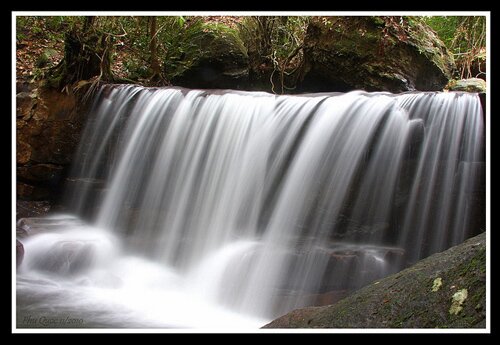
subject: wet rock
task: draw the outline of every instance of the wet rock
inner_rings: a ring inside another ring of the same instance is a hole
[[[35,267],[41,270],[64,274],[66,273],[73,274],[81,272],[91,267],[93,260],[93,253],[94,247],[92,243],[80,242],[69,242],[61,241],[52,247],[52,250],[49,252],[35,264]]]
[[[77,218],[70,216],[61,216],[57,217],[34,217],[22,218],[17,221],[17,235],[21,237],[25,237],[30,236],[41,233],[52,232],[64,231],[69,228],[81,226],[82,222]]]
[[[24,247],[22,243],[18,240],[16,238],[16,267],[19,267],[22,263],[24,256]]]
[[[319,307],[309,307],[295,310],[271,322],[262,328],[466,328],[485,327],[486,309],[486,235],[483,233],[443,252],[435,254],[402,271],[375,282],[355,292],[349,296],[332,305]],[[461,308],[458,314],[449,312],[460,291]],[[441,279],[442,284],[437,291],[433,291],[437,277]],[[463,289],[467,289],[467,298],[463,298]]]

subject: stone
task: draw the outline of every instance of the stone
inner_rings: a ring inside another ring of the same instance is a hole
[[[304,41],[304,63],[303,80],[299,85],[299,89],[309,92],[330,91],[348,91],[358,89],[369,91],[387,91],[395,93],[414,90],[425,91],[433,91],[442,90],[455,71],[453,56],[433,31],[421,21],[404,17],[353,17],[344,16],[317,18],[310,23]],[[401,18],[398,22],[395,18]]]
[[[34,263],[35,267],[41,270],[55,273],[66,274],[74,274],[84,271],[93,265],[94,257],[94,243],[83,241],[61,241],[54,244],[50,251],[45,256]]]
[[[31,96],[33,95],[29,92],[21,92],[16,95],[16,117],[22,117],[29,118],[32,109],[34,105],[33,99]]]
[[[18,240],[16,238],[16,267],[18,267],[21,265],[24,258],[24,247],[22,243]]]
[[[51,217],[44,217],[45,214],[41,213],[40,216],[36,216],[23,218],[18,219],[16,226],[16,235],[22,238],[42,233],[51,232],[65,231],[72,227],[77,227],[82,226],[82,222],[77,218],[70,216],[60,216],[55,218]]]
[[[234,33],[220,29],[216,30],[212,29],[205,32],[203,36],[193,42],[199,48],[200,54],[195,57],[186,57],[184,64],[187,68],[172,78],[172,84],[180,86],[190,88],[223,89],[246,89],[248,82],[249,65],[247,52],[240,38]]]
[[[485,328],[486,309],[486,234],[482,233],[441,253],[437,253],[422,260],[410,267],[366,286],[334,304],[328,306],[310,307],[295,310],[267,324],[262,328],[472,328]],[[442,284],[436,291],[430,291],[439,277]]]
[[[18,199],[16,202],[16,221],[22,218],[33,217],[39,217],[47,214],[51,210],[52,206],[49,201],[44,200],[40,201],[27,201]]]
[[[29,166],[23,166],[18,168],[17,172],[17,176],[29,181],[42,181],[48,183],[57,183],[60,179],[63,167],[59,165],[49,164],[36,164]]]
[[[19,199],[24,200],[34,200],[32,201],[47,200],[50,196],[50,190],[46,187],[38,185],[33,185],[21,182],[16,182],[16,194]]]
[[[445,89],[449,91],[462,91],[467,92],[486,93],[486,84],[485,80],[478,78],[468,78],[470,79],[452,80],[448,83]]]
[[[31,158],[32,152],[32,146],[27,143],[23,141],[19,140],[16,143],[16,158],[17,164],[25,164],[29,162]]]

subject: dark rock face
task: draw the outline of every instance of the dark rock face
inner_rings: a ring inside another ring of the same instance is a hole
[[[222,89],[246,89],[248,82],[248,67],[249,65],[247,53],[241,41],[234,35],[208,32],[197,42],[192,42],[200,47],[199,48],[202,53],[198,56],[194,58],[193,65],[182,73],[174,77],[172,81],[175,85],[191,88]]]
[[[416,90],[423,91],[441,91],[451,77],[455,67],[453,57],[431,29],[423,23],[406,18],[396,23],[394,17],[325,17],[310,22],[304,42],[305,70],[303,80],[298,87],[305,91],[347,91],[355,89],[363,89],[367,91],[379,91],[400,92]]]
[[[35,201],[17,200],[16,205],[16,221],[22,218],[35,217],[40,217],[46,215],[51,209],[52,205],[47,201]]]
[[[79,105],[76,96],[72,94],[62,93],[55,90],[34,85],[30,89],[19,92],[16,97],[16,132],[17,136],[16,147],[17,173],[17,197],[23,200],[44,200],[53,198],[62,184],[61,182],[67,168],[71,163],[73,152],[78,144],[83,123],[83,112],[78,109]]]
[[[402,271],[375,282],[330,306],[304,308],[293,311],[271,322],[262,328],[485,328],[486,314],[486,235],[483,233],[443,252],[435,254]]]

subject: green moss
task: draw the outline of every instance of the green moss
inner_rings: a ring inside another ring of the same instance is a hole
[[[463,276],[468,274],[471,272],[479,270],[480,271],[485,272],[486,255],[486,251],[487,250],[483,249],[473,256],[470,261],[461,265],[458,271],[458,275]]]
[[[238,52],[247,52],[246,48],[237,30],[229,27],[225,25],[217,23],[213,24],[214,23],[205,23],[204,27],[207,31],[212,33],[215,37],[219,38],[231,46],[232,49]]]
[[[168,79],[172,80],[183,75],[187,71],[199,65],[201,61],[208,61],[212,63],[223,62],[226,60],[232,60],[236,61],[238,56],[246,56],[246,50],[241,39],[238,36],[237,31],[221,24],[203,23],[201,21],[191,25],[185,32],[180,32],[176,35],[170,51],[167,55],[165,63],[165,72]]]

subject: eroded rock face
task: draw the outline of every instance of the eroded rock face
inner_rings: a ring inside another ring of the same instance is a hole
[[[71,163],[73,153],[78,144],[83,123],[83,112],[79,111],[77,99],[75,95],[60,92],[54,89],[39,87],[33,85],[28,90],[24,89],[16,95],[16,143],[17,179],[17,197],[24,200],[39,200],[50,199],[62,185],[61,181],[66,169]]]
[[[485,328],[486,314],[486,235],[483,233],[443,252],[435,254],[400,272],[374,282],[332,305],[319,307],[311,307],[295,310],[271,322],[262,328]],[[460,304],[457,309],[457,298]]]
[[[423,23],[409,18],[401,17],[400,21],[396,21],[396,17],[343,17],[318,17],[310,23],[304,42],[305,67],[303,80],[298,87],[308,91],[347,91],[357,89],[369,91],[379,91],[400,92],[416,90],[423,91],[433,91],[442,90],[455,70],[453,57],[443,43],[431,29]]]

